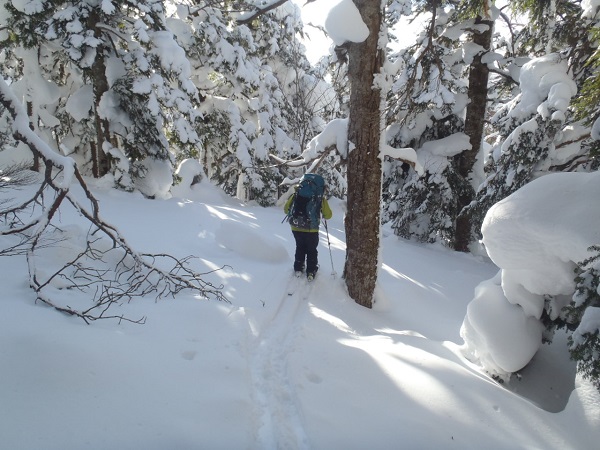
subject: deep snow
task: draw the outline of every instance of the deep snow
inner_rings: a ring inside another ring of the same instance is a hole
[[[383,260],[374,310],[363,309],[348,298],[340,276],[344,261],[343,203],[332,198],[333,218],[329,223],[333,268],[324,231],[321,235],[320,256],[321,270],[313,285],[291,277],[293,239],[280,209],[241,204],[204,182],[175,199],[153,200],[96,186],[104,218],[120,228],[132,246],[141,251],[198,256],[197,268],[202,271],[230,265],[207,278],[222,286],[231,304],[203,300],[184,293],[171,300],[138,299],[120,308],[130,317],[148,317],[145,325],[99,321],[89,325],[36,303],[28,287],[24,257],[0,257],[3,285],[0,320],[0,447],[10,449],[172,449],[391,448],[593,449],[600,438],[600,404],[596,391],[578,380],[574,391],[574,371],[563,346],[544,347],[521,377],[503,387],[462,357],[460,328],[475,287],[499,269],[481,258],[399,240],[384,227]],[[66,210],[60,216],[62,226],[81,221]]]

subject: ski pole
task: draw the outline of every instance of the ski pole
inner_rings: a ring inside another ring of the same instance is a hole
[[[335,271],[333,261],[331,247],[328,229],[327,222],[326,220],[323,220],[324,226],[325,226],[328,244],[329,251],[332,269],[332,271],[331,275],[335,278],[337,274]]]

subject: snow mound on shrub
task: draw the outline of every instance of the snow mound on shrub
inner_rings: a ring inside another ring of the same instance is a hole
[[[521,369],[530,361],[541,345],[543,327],[540,320],[545,304],[545,295],[552,296],[550,310],[556,314],[569,303],[575,290],[574,271],[576,264],[591,256],[588,247],[600,243],[600,208],[597,200],[600,196],[600,172],[587,173],[559,173],[548,175],[533,181],[493,206],[486,215],[482,228],[483,242],[490,258],[501,270],[494,279],[483,282],[476,288],[474,300],[469,304],[461,331],[467,357],[491,373],[503,377]]]

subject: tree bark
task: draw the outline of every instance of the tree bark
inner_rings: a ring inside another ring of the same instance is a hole
[[[106,68],[103,51],[103,46],[96,47],[96,56],[91,68],[91,76],[93,85],[94,109],[96,137],[96,141],[95,145],[91,145],[92,171],[94,177],[99,178],[108,173],[110,167],[110,163],[107,156],[103,150],[103,142],[110,142],[110,129],[108,120],[100,118],[98,111],[99,109],[99,104],[104,93],[110,89],[106,75]],[[94,36],[100,39],[101,31],[98,25],[100,19],[96,10],[92,9],[88,21],[88,28],[94,30]]]
[[[489,70],[488,65],[482,62],[482,58],[491,48],[493,21],[484,19],[478,15],[475,21],[476,25],[487,25],[487,30],[480,33],[474,31],[473,42],[483,48],[484,52],[475,56],[470,67],[468,95],[470,101],[466,111],[465,132],[469,137],[471,149],[463,152],[458,155],[456,160],[458,173],[467,181],[470,177],[476,159],[481,147],[486,113]],[[467,214],[459,214],[456,221],[454,250],[467,252],[471,237],[471,221]],[[474,199],[474,191],[470,190],[462,194],[459,198],[459,212]]]
[[[41,168],[40,164],[40,160],[38,155],[34,150],[33,153],[33,160],[31,168],[32,171],[38,172]],[[33,104],[31,101],[27,101],[26,106],[27,113],[29,118],[33,118]],[[30,128],[31,130],[35,130],[35,128],[32,121],[30,119]]]
[[[365,42],[348,44],[349,67],[348,72],[351,88],[348,132],[349,150],[347,173],[348,180],[347,209],[345,224],[347,247],[344,276],[350,297],[363,306],[371,308],[377,279],[380,229],[381,175],[380,145],[381,129],[381,90],[374,85],[375,74],[379,74],[383,63],[384,53],[377,47],[382,21],[382,9],[380,0],[353,0],[370,32]]]

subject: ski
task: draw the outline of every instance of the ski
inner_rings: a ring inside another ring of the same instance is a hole
[[[306,296],[303,291],[303,297],[305,299],[312,289],[313,283],[314,285],[315,275],[309,276],[305,276],[303,272],[297,271],[293,273],[287,286],[287,295],[292,296],[296,293],[297,289],[302,286],[308,286],[308,289],[306,291]],[[305,282],[303,283],[301,278],[305,278]]]
[[[307,279],[306,288],[303,290],[302,295],[302,300],[307,300],[310,298],[315,285],[314,277],[314,275],[312,279]]]
[[[302,272],[297,272],[293,273],[287,286],[287,295],[289,296],[293,296],[298,286]]]

